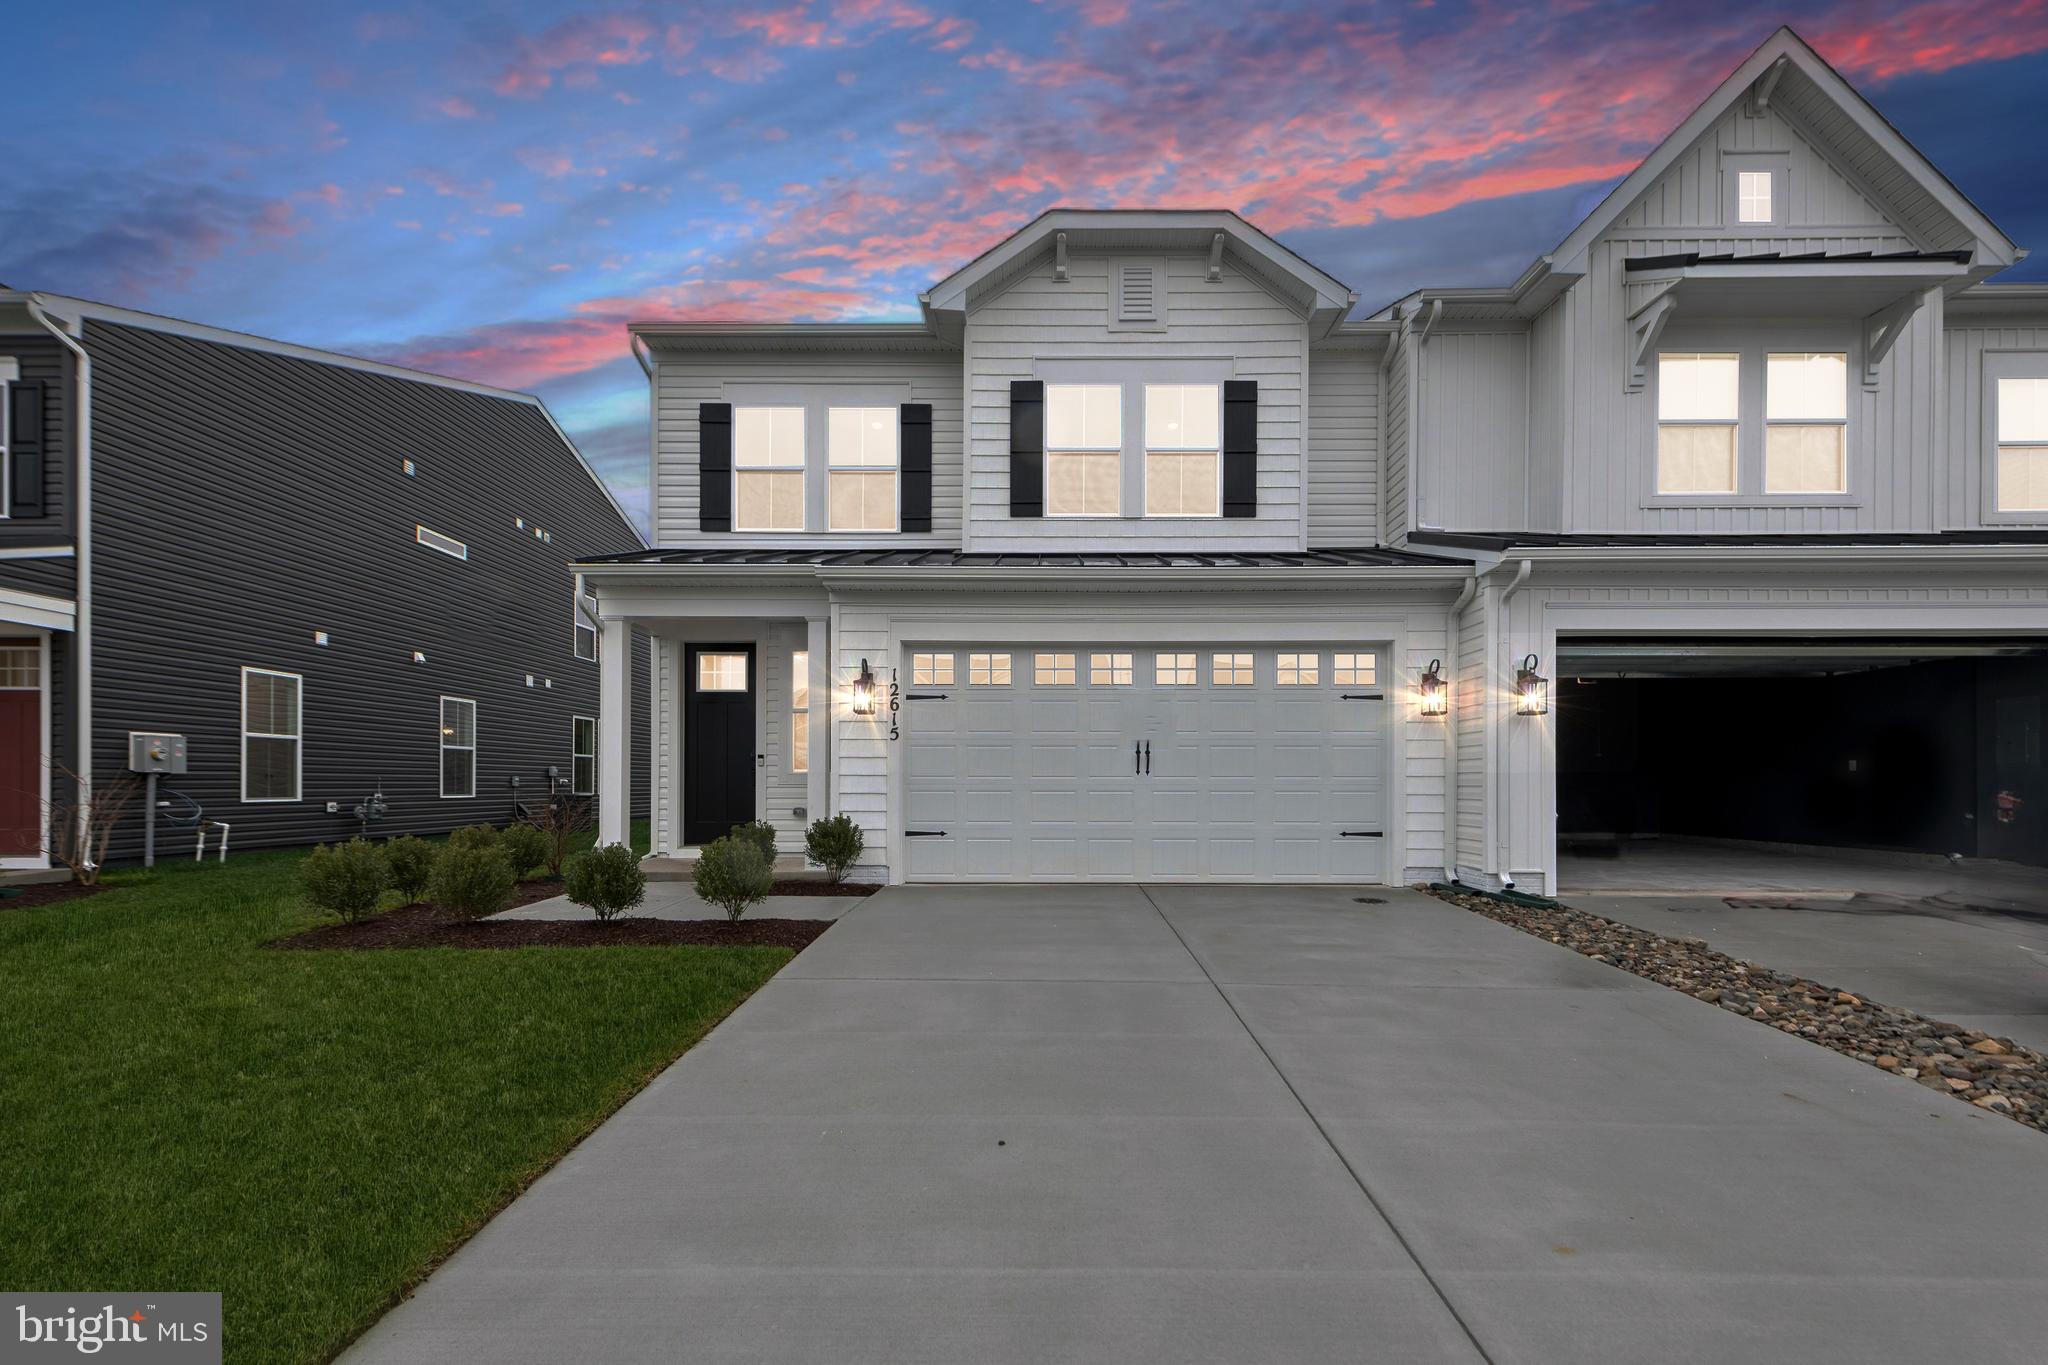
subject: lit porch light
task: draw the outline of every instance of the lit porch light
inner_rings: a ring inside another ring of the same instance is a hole
[[[875,714],[875,689],[876,681],[867,659],[863,658],[860,665],[860,671],[852,686],[851,710],[854,715],[869,716]]]
[[[1449,711],[1449,691],[1447,681],[1441,676],[1441,659],[1433,659],[1418,681],[1418,714],[1427,717],[1445,717]]]
[[[1543,715],[1549,712],[1549,680],[1537,672],[1538,656],[1532,652],[1526,656],[1517,672],[1515,712],[1521,715]]]

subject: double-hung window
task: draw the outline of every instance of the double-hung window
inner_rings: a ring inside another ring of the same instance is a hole
[[[1766,360],[1765,438],[1763,487],[1766,494],[1846,492],[1847,355],[1843,353],[1768,353]]]
[[[1220,422],[1221,387],[1213,384],[1146,384],[1145,389],[1145,511],[1147,516],[1220,516],[1221,484]]]
[[[828,526],[831,531],[895,531],[898,524],[898,411],[892,407],[833,407],[828,410]]]
[[[594,661],[598,659],[598,631],[594,623],[590,620],[583,600],[582,585],[580,580],[575,584],[572,611],[574,656],[580,660]]]
[[[1122,392],[1120,384],[1047,384],[1045,391],[1044,513],[1049,517],[1115,517],[1121,510]]]
[[[800,531],[804,530],[805,409],[797,406],[771,407],[735,407],[733,453],[735,502],[733,524],[735,531]]]
[[[1737,492],[1740,356],[1733,353],[1678,352],[1659,355],[1657,409],[1658,421],[1656,491],[1660,494],[1731,495]]]
[[[595,792],[597,739],[597,722],[593,717],[574,716],[572,720],[572,796],[593,796]]]
[[[242,800],[246,802],[283,802],[300,800],[302,763],[302,675],[245,666],[242,670]]]
[[[2048,519],[2048,353],[2006,353],[1986,356],[1985,362],[1990,408],[1985,422],[1994,449],[1990,511],[2006,520]]]
[[[476,704],[474,700],[442,695],[439,700],[440,710],[440,731],[439,738],[441,774],[440,795],[445,798],[468,798],[476,795]]]

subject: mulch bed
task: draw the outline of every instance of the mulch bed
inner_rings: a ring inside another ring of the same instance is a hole
[[[1431,888],[1432,895],[1741,1016],[1836,1051],[1940,1093],[2048,1132],[2048,1057],[2018,1043],[1863,999],[1854,993],[1736,959],[1707,947],[1703,940],[1670,938],[1564,906],[1525,906],[1453,890]]]
[[[73,882],[31,884],[0,888],[0,910],[21,909],[64,902],[92,896],[114,888],[100,883],[86,885]]]
[[[477,920],[447,912],[430,903],[391,910],[358,922],[326,924],[271,943],[280,950],[377,949],[433,947],[479,948],[651,946],[767,946],[800,950],[831,926],[829,921],[764,918],[737,922],[667,920],[627,916],[605,923],[592,918],[569,920]]]
[[[779,896],[790,896],[865,897],[873,894],[881,889],[881,884],[844,882],[836,885],[826,881],[805,879],[801,880],[777,880],[772,883],[769,894]]]

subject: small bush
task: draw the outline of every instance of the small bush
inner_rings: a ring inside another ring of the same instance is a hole
[[[568,862],[565,879],[565,892],[573,902],[591,909],[599,921],[607,921],[640,905],[645,896],[646,878],[638,859],[629,847],[614,844],[593,849]]]
[[[357,922],[373,912],[391,877],[382,849],[358,837],[342,844],[317,846],[301,864],[300,874],[306,897],[317,907],[335,915],[344,922]]]
[[[500,834],[498,846],[517,878],[523,878],[535,868],[543,864],[549,857],[549,839],[541,830],[528,823],[517,822],[507,826]]]
[[[843,814],[819,819],[810,824],[806,839],[806,852],[811,861],[826,868],[834,885],[841,882],[850,868],[858,861],[864,849],[864,834],[850,816]]]
[[[502,908],[511,894],[515,878],[507,860],[498,849],[486,847],[460,847],[452,842],[440,851],[435,862],[431,882],[432,897],[443,908],[474,918],[491,914]]]
[[[757,820],[734,826],[729,832],[730,836],[750,842],[760,851],[772,869],[776,854],[776,835],[773,826],[766,821]]]
[[[590,805],[588,801],[560,795],[552,797],[536,818],[536,826],[541,832],[548,845],[545,862],[548,875],[562,877],[574,835],[590,823]]]
[[[497,849],[501,836],[497,829],[487,824],[458,828],[448,836],[447,845],[452,848],[467,849]]]
[[[730,921],[737,922],[748,908],[764,899],[772,887],[772,860],[763,856],[756,841],[730,834],[704,846],[693,868],[693,885],[700,898],[725,910]]]
[[[408,905],[418,903],[425,895],[430,881],[437,850],[430,843],[411,835],[403,835],[388,840],[382,849],[389,868],[391,887],[402,895]]]

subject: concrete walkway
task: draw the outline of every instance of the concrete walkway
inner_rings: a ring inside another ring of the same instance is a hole
[[[1196,887],[891,889],[863,903],[455,1256],[348,1356],[352,1362],[1001,1362],[1584,1361],[2034,1362],[2048,1329],[2048,1137],[1426,897],[1381,889],[1370,906],[1337,889]]]

